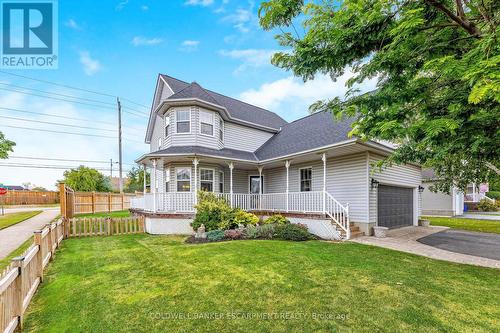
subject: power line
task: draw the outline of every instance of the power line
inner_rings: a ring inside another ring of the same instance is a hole
[[[24,110],[16,109],[12,108],[0,107],[1,110],[4,110],[16,112],[29,114],[33,114],[43,116],[59,118],[88,122],[94,123],[96,122],[95,118],[94,120],[82,118],[74,117],[70,117],[62,115],[50,114]],[[116,124],[112,122],[108,122],[99,120],[99,123],[103,124],[112,125],[116,125]],[[141,130],[129,127],[124,127],[125,129],[130,130],[141,132],[143,132]]]
[[[73,162],[77,162],[105,164],[109,164],[109,161],[88,160],[67,159],[53,158],[45,158],[35,157],[15,156],[8,156],[9,159],[20,159],[41,160],[56,161]],[[133,166],[136,164],[124,163],[122,164],[127,165]]]
[[[76,169],[80,166],[74,166],[52,165],[35,165],[31,164],[13,163],[0,163],[0,167],[8,167],[27,168],[46,169],[67,170],[72,169]],[[110,171],[110,169],[108,168],[92,167],[88,167],[94,169],[101,171]],[[114,170],[112,171],[118,171],[116,170],[112,169]]]
[[[84,102],[72,100],[67,99],[63,98],[48,96],[32,93],[20,90],[14,89],[4,88],[0,88],[0,90],[15,92],[33,96],[38,97],[46,98],[54,100],[62,101],[72,103],[93,107],[112,110],[115,110],[115,108],[108,106],[95,104]],[[123,111],[129,114],[141,117],[145,117],[145,118],[149,117],[145,114],[142,114],[130,111]]]
[[[103,96],[111,97],[115,98],[117,96],[106,93],[100,92],[99,92],[77,87],[57,83],[45,80],[39,79],[34,78],[19,74],[11,73],[0,69],[0,73],[18,77],[44,83],[67,88],[70,89],[82,91],[89,93],[91,93]],[[129,99],[123,98],[131,103],[150,109],[148,107],[143,104],[135,102]]]
[[[116,130],[106,129],[91,127],[75,125],[63,124],[64,123],[48,122],[44,121],[27,119],[15,117],[4,116],[0,116],[0,118],[2,118],[20,121],[30,122],[35,123],[39,123],[53,125],[69,127],[74,128],[88,129],[105,131],[112,132],[116,132]]]

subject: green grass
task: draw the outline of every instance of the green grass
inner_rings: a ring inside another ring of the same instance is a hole
[[[31,237],[27,240],[20,246],[15,250],[10,253],[6,258],[0,259],[0,273],[6,267],[10,264],[12,258],[22,255],[33,243],[33,237]]]
[[[74,216],[76,217],[82,217],[93,218],[112,217],[127,217],[131,216],[131,215],[130,211],[126,210],[122,211],[118,211],[109,213],[107,212],[103,213],[87,214],[78,214]]]
[[[29,211],[25,212],[22,212],[8,213],[3,216],[0,215],[0,230],[21,222],[26,220],[41,213],[43,211]]]
[[[347,242],[335,243],[317,241],[295,242],[257,240],[185,245],[180,237],[133,235],[65,240],[46,273],[44,282],[29,307],[25,320],[25,332],[332,332],[336,331],[393,332],[492,332],[498,330],[500,314],[500,270],[450,263],[381,248]],[[281,315],[289,318],[262,319],[262,314]],[[198,319],[201,314],[212,318]]]
[[[431,225],[436,226],[444,226],[456,229],[481,232],[492,233],[500,233],[500,221],[488,220],[471,219],[459,218],[437,217],[423,217],[431,221]]]

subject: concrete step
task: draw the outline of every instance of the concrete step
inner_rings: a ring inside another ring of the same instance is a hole
[[[356,232],[351,232],[350,239],[358,238],[359,237],[364,236],[364,232],[358,231],[354,231]]]
[[[354,232],[360,231],[360,228],[357,226],[355,226],[351,225],[350,227],[351,233]]]

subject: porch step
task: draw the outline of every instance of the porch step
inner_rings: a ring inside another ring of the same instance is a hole
[[[351,239],[352,239],[364,236],[364,232],[357,230],[359,231],[351,231],[350,238]]]

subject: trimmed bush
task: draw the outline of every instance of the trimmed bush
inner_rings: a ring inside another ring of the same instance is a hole
[[[275,231],[276,225],[274,224],[266,224],[257,227],[257,238],[268,239],[272,239]]]
[[[227,239],[235,240],[237,239],[241,239],[242,237],[242,230],[237,229],[233,229],[231,230],[226,230],[224,233],[224,237]]]
[[[251,225],[257,225],[259,221],[259,218],[254,214],[247,212],[244,211],[238,208],[236,209],[235,209],[233,213],[233,217],[232,221],[234,225],[234,227],[236,227],[240,225],[246,226]]]
[[[263,224],[274,224],[283,225],[291,222],[282,215],[278,214],[275,215],[273,215],[264,220]]]
[[[243,232],[243,237],[249,239],[254,239],[258,238],[258,227],[256,226],[250,225],[246,227]]]
[[[307,226],[299,224],[287,224],[283,225],[279,225],[275,227],[274,237],[281,239],[295,241],[304,241],[309,240],[313,238],[307,230]]]
[[[214,230],[207,232],[207,240],[211,242],[223,240],[225,235],[225,232],[222,230]]]
[[[231,224],[232,216],[232,210],[225,199],[216,197],[213,193],[209,192],[200,191],[198,195],[198,203],[196,206],[197,212],[195,218],[191,224],[192,228],[196,231],[204,223],[206,231],[221,229],[229,229]]]
[[[482,199],[477,205],[478,210],[481,211],[489,212],[492,211],[497,211],[497,208],[495,204],[486,199]]]

